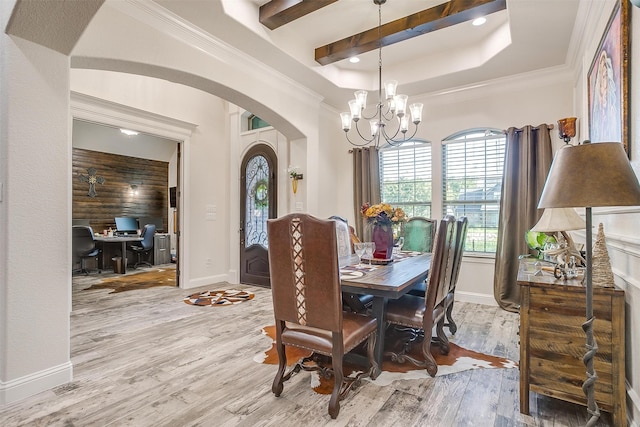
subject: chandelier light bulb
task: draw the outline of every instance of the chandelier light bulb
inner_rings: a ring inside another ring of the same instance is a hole
[[[361,116],[361,112],[362,110],[359,103],[358,103],[357,99],[354,99],[349,101],[349,105],[351,116],[354,122],[357,122]]]
[[[408,130],[408,118],[406,115],[400,118],[399,117],[400,123],[400,130],[403,134],[407,132]]]
[[[422,117],[423,103],[415,103],[410,105],[410,109],[412,120],[412,122],[416,125],[420,123]]]
[[[399,118],[403,117],[406,111],[406,107],[408,99],[408,95],[396,95],[394,99],[394,101],[396,109],[396,114]]]
[[[392,99],[395,97],[398,83],[396,80],[389,80],[384,83],[385,92],[387,100]]]
[[[356,100],[360,106],[361,109],[365,109],[366,107],[367,96],[368,92],[364,90],[360,90],[355,92],[355,96]]]
[[[344,112],[340,113],[343,131],[348,132],[351,128],[351,114],[348,112]]]
[[[376,135],[377,134],[379,129],[379,125],[378,121],[372,120],[371,122],[370,120],[371,135],[372,137]]]

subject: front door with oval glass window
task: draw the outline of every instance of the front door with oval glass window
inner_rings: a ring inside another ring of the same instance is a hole
[[[277,213],[276,208],[276,178],[277,164],[275,152],[268,145],[260,144],[251,148],[243,159],[241,169],[241,204],[240,208],[241,218],[240,245],[240,283],[270,287],[268,255],[267,219],[276,217]]]

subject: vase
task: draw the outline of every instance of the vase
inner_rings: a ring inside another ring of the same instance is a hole
[[[297,193],[298,183],[298,179],[294,177],[293,179],[292,177],[292,189],[294,194]]]
[[[377,259],[391,259],[392,257],[394,241],[393,236],[393,230],[391,224],[385,225],[375,224],[372,233],[372,239],[376,246],[373,257]]]

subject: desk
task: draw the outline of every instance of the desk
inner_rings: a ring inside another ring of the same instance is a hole
[[[136,242],[142,241],[142,238],[138,236],[118,236],[110,237],[100,236],[96,236],[95,240],[103,245],[102,256],[102,269],[103,269],[110,264],[106,263],[105,265],[105,253],[104,246],[107,244],[121,243],[121,255],[123,259],[122,270],[122,274],[126,274],[126,248],[127,242]]]
[[[377,333],[374,356],[380,370],[382,365],[386,324],[385,315],[388,298],[397,299],[426,279],[430,267],[431,253],[425,253],[388,264],[380,266],[372,271],[365,271],[362,277],[345,277],[341,280],[342,290],[350,293],[374,296],[372,314],[377,320]],[[352,264],[357,264],[357,256]]]

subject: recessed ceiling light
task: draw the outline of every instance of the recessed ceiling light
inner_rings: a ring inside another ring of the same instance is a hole
[[[486,23],[486,18],[484,17],[479,17],[481,18],[477,18],[472,21],[472,25],[476,26],[480,26]]]
[[[354,57],[356,56],[349,58],[349,62],[353,63],[357,63],[361,61],[360,60],[359,57]]]
[[[120,131],[122,133],[129,136],[133,136],[138,135],[138,132],[132,130],[126,129],[121,128]]]

